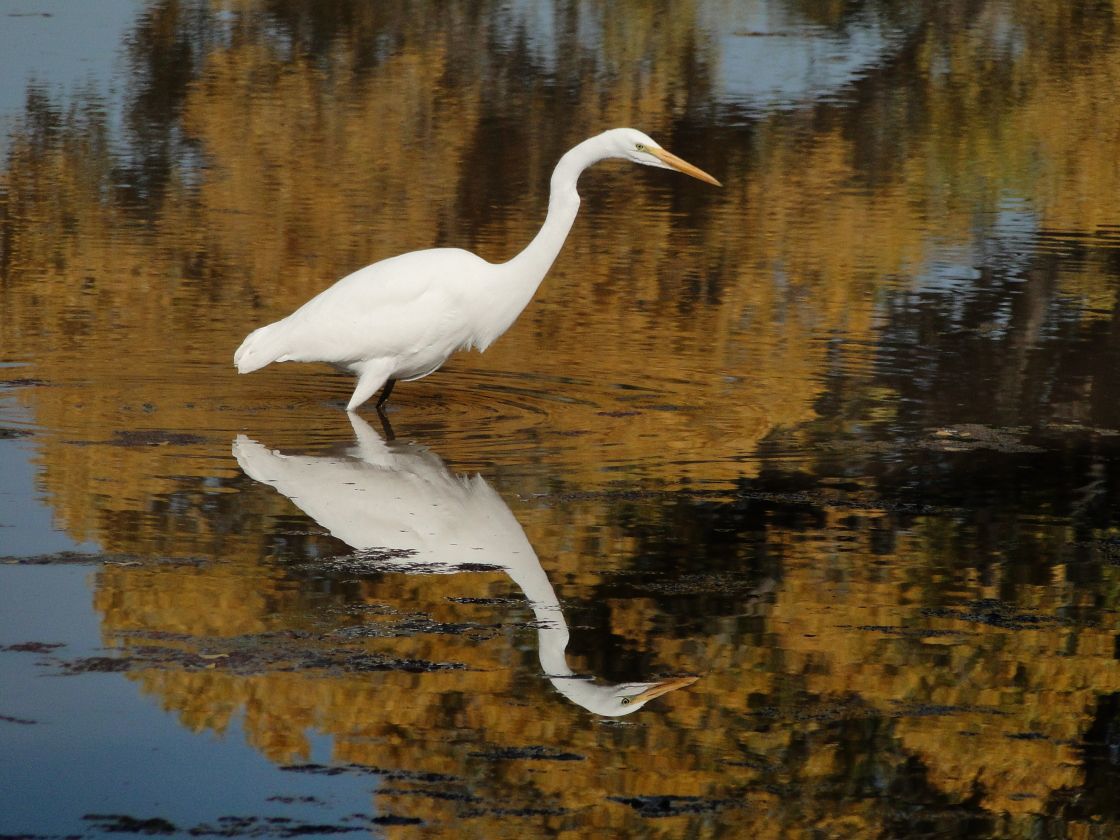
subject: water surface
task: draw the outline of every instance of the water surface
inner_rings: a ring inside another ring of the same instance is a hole
[[[129,832],[263,836],[341,832],[412,836],[570,836],[1107,837],[1120,833],[1120,527],[1120,197],[1117,10],[1111,3],[819,4],[796,2],[646,4],[185,2],[120,3],[96,26],[71,5],[33,1],[3,10],[5,37],[32,46],[4,57],[0,201],[0,653],[1,833],[45,836]],[[581,214],[555,267],[522,318],[485,354],[458,355],[437,375],[396,388],[388,414],[395,440],[371,412],[347,419],[352,379],[320,365],[279,365],[238,377],[230,360],[241,338],[359,266],[410,249],[455,244],[497,261],[515,255],[543,221],[550,168],[578,140],[614,125],[634,125],[724,181],[722,191],[666,172],[607,162],[583,175]],[[34,46],[89,27],[79,70]]]

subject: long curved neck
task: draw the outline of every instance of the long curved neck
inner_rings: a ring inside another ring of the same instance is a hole
[[[578,179],[583,170],[603,158],[602,145],[598,137],[593,137],[577,145],[562,156],[551,175],[549,204],[545,222],[538,233],[522,252],[504,265],[515,268],[518,275],[536,277],[538,284],[552,265],[569,233],[578,211],[580,200],[576,187]]]
[[[573,674],[566,660],[565,652],[569,639],[569,632],[559,600],[544,570],[530,548],[527,554],[523,552],[518,561],[505,567],[507,573],[529,601],[537,626],[539,659],[545,674],[550,677],[569,676]]]
[[[551,175],[549,204],[545,222],[535,237],[517,256],[498,266],[494,275],[495,295],[490,295],[488,321],[494,328],[477,343],[482,350],[509,327],[532,298],[561,250],[579,210],[580,200],[576,187],[579,176],[586,168],[608,156],[599,136],[581,142],[562,156]]]

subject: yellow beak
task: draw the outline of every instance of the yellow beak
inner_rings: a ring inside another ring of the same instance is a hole
[[[674,690],[686,687],[696,682],[700,678],[693,676],[686,676],[665,681],[658,683],[630,699],[631,701],[641,703],[650,700]]]
[[[673,154],[661,148],[655,147],[648,147],[648,151],[670,167],[707,183],[717,186],[723,185],[711,175]]]

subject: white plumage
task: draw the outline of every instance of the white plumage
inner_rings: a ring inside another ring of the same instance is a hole
[[[354,411],[384,385],[378,406],[384,403],[397,380],[415,380],[436,371],[453,352],[474,348],[482,351],[509,328],[533,296],[559,252],[577,214],[580,200],[575,186],[582,171],[599,160],[615,157],[646,165],[675,169],[713,184],[720,184],[710,175],[664,150],[646,135],[633,129],[623,128],[606,131],[577,145],[562,157],[552,175],[548,215],[539,233],[521,253],[506,263],[493,264],[463,249],[441,248],[413,252],[376,262],[343,278],[285,318],[251,332],[233,356],[239,373],[250,373],[276,361],[327,362],[353,371],[359,378],[346,410]]]

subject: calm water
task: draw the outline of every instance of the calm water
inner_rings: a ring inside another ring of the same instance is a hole
[[[1117,837],[1120,822],[1120,8],[1113,3],[809,3],[389,3],[252,0],[75,3],[26,0],[0,6],[0,835],[94,835],[110,832],[244,836],[344,833],[400,836]],[[496,261],[516,254],[543,221],[551,166],[575,142],[614,125],[634,125],[725,182],[722,191],[671,173],[608,162],[584,174],[582,212],[553,271],[519,322],[484,355],[458,355],[442,372],[394,391],[391,440],[371,410],[352,423],[343,410],[354,381],[319,365],[280,365],[240,378],[230,360],[241,338],[359,266],[409,249],[458,244]]]

